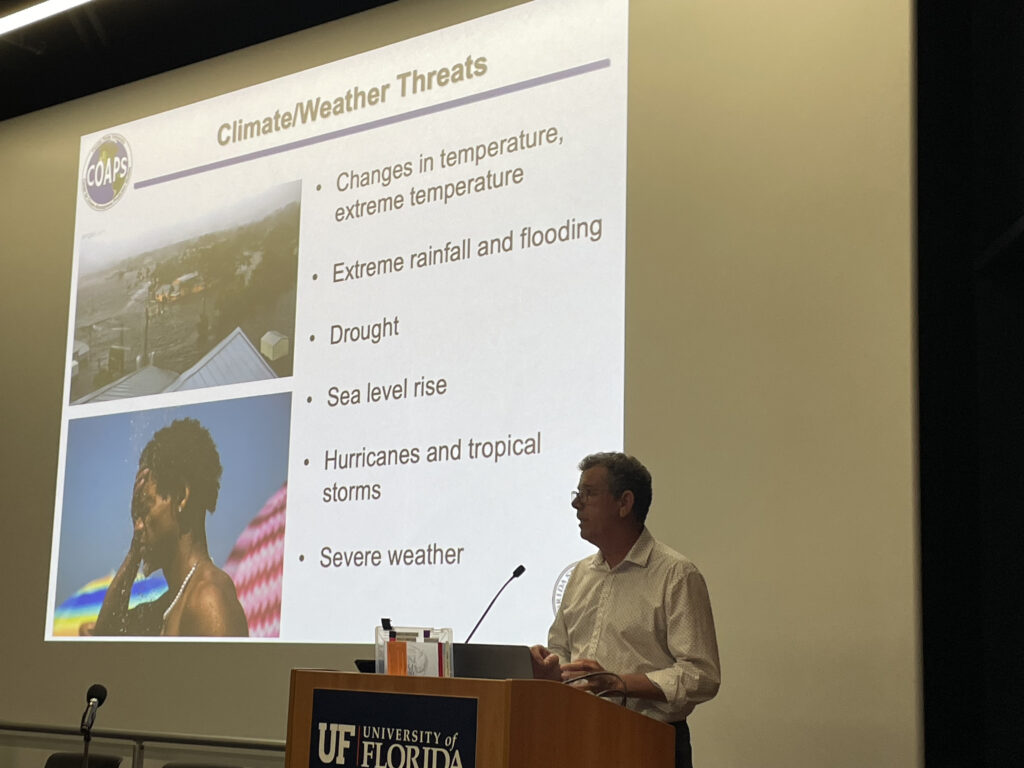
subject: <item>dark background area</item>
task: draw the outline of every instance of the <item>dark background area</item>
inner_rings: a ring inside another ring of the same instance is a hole
[[[136,0],[98,0],[0,37],[0,120],[91,94],[386,4],[387,0]],[[0,16],[33,4],[23,0],[0,0]]]
[[[920,506],[925,758],[927,766],[1024,765],[1024,625],[1021,596],[1024,585],[1024,511],[1021,506],[1024,475],[1024,271],[1024,4],[1002,0],[943,4],[916,2],[917,274]],[[383,0],[283,2],[276,0],[101,0],[0,38],[0,120],[120,85],[384,4]],[[0,0],[0,14],[28,5]]]
[[[1024,4],[984,0],[971,3],[917,3],[917,219],[920,495],[925,752],[928,766],[1012,766],[1024,764],[1024,705],[1020,702],[1024,677],[1024,613],[1021,608],[1024,526],[1021,504],[1024,466],[1024,131]]]

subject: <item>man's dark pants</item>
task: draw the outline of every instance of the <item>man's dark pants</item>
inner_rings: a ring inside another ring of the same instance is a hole
[[[689,729],[686,720],[682,720],[676,722],[670,723],[675,729],[676,734],[675,747],[675,768],[693,768]]]

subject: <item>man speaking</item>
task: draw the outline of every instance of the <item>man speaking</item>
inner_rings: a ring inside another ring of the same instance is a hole
[[[208,551],[204,516],[216,508],[222,470],[218,451],[207,429],[194,419],[181,419],[156,432],[141,454],[132,493],[131,510],[133,534],[127,554],[109,586],[94,627],[84,631],[97,635],[237,636],[248,636],[247,620],[230,577],[213,563]],[[141,565],[146,575],[162,569],[169,590],[155,600],[129,609],[130,590]]]
[[[579,486],[572,496],[582,537],[597,547],[598,552],[578,563],[565,588],[560,607],[548,634],[548,646],[533,646],[534,677],[563,681],[588,676],[575,684],[593,692],[620,691],[626,694],[628,707],[656,719],[670,723],[676,728],[676,767],[693,766],[687,718],[697,704],[710,699],[719,691],[720,673],[716,636],[707,588],[701,573],[687,558],[655,540],[644,524],[652,499],[651,474],[636,458],[619,453],[596,453],[581,460]]]

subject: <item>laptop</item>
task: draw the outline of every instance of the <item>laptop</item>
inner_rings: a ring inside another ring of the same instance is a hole
[[[453,643],[453,672],[455,677],[494,679],[533,679],[533,674],[531,656],[529,647],[521,645],[506,645],[459,643]]]

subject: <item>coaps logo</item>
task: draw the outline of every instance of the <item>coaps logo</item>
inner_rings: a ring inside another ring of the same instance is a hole
[[[115,134],[107,134],[96,143],[88,154],[82,177],[82,185],[83,195],[87,203],[96,210],[104,210],[114,205],[122,196],[127,189],[132,170],[132,156],[127,142],[122,136]]]

